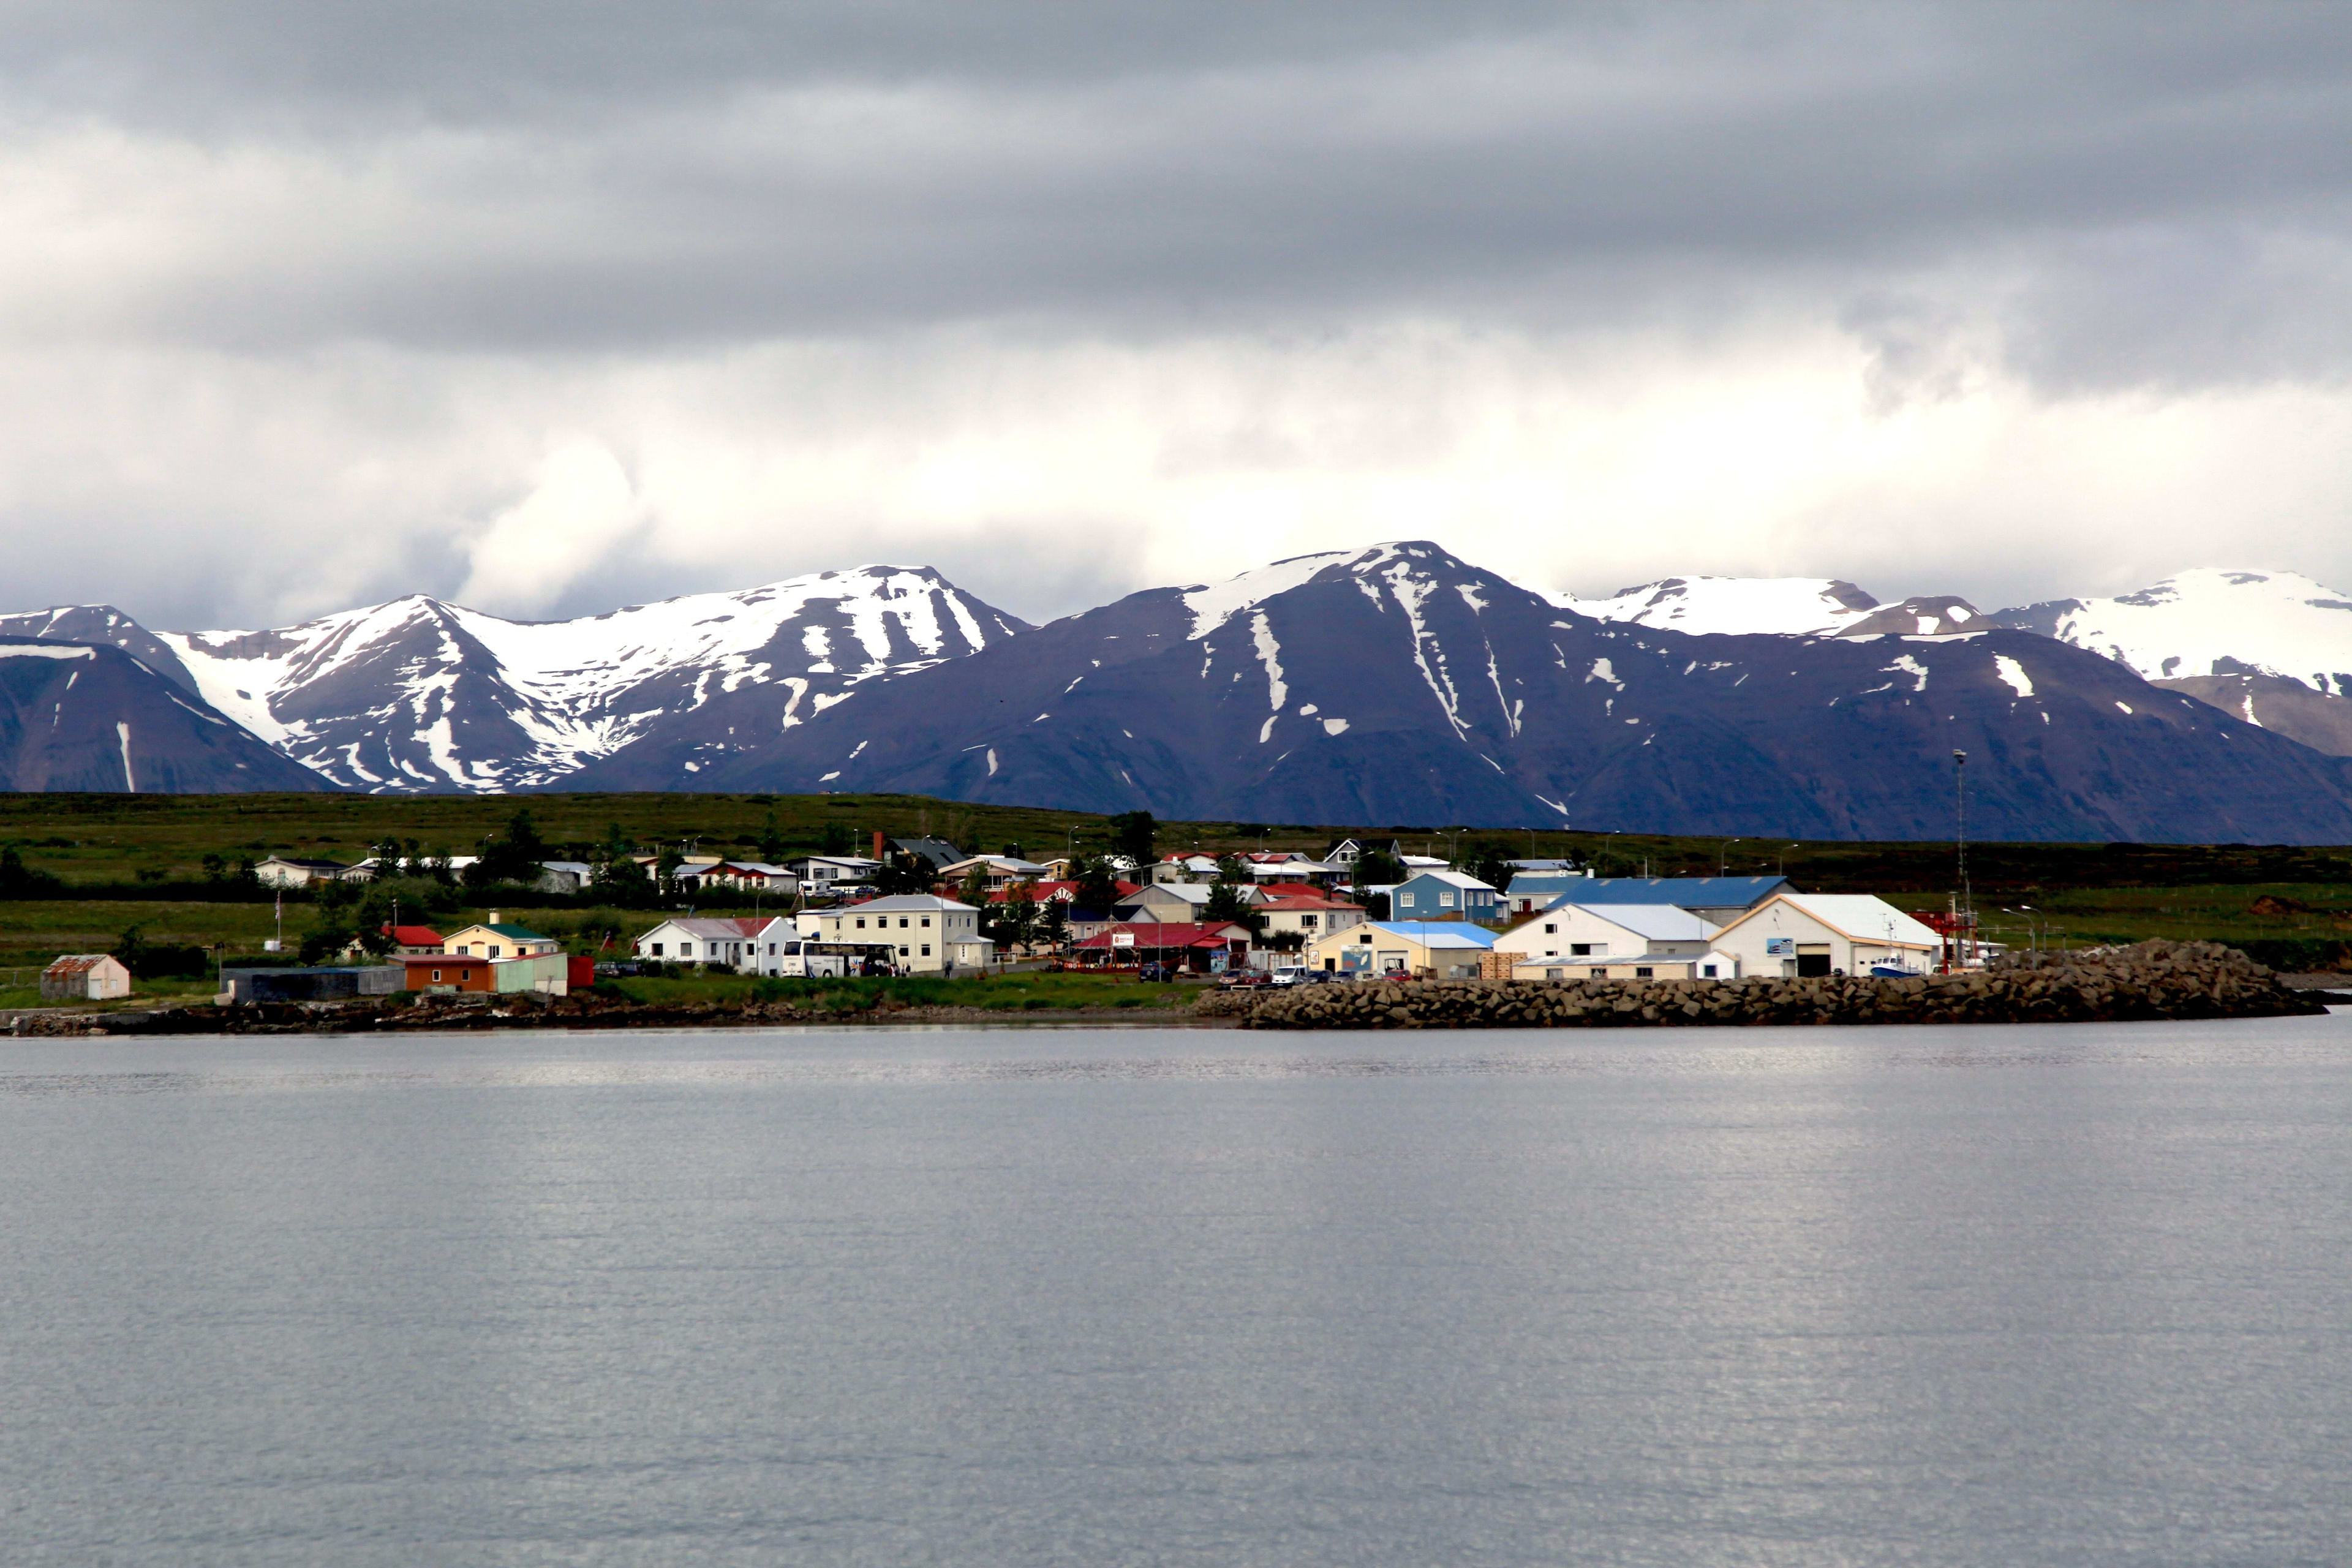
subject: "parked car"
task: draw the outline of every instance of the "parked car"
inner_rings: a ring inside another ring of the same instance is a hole
[[[1278,967],[1272,973],[1269,984],[1277,986],[1289,986],[1312,983],[1311,973],[1302,965]]]
[[[1260,987],[1268,984],[1271,977],[1264,971],[1245,968],[1227,971],[1219,979],[1220,988],[1248,988]]]

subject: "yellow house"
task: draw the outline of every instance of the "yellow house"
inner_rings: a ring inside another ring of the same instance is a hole
[[[1307,966],[1355,978],[1407,977],[1444,979],[1476,978],[1494,944],[1494,934],[1465,921],[1409,922],[1370,921],[1327,932],[1307,945]]]
[[[445,954],[497,960],[562,952],[562,943],[523,926],[501,922],[499,910],[492,910],[487,922],[466,928],[446,937],[440,949]]]

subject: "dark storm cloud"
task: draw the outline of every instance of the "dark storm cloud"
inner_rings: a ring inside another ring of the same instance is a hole
[[[180,266],[166,254],[63,326],[269,350],[356,335],[443,350],[630,351],[990,319],[1118,334],[1212,325],[1307,329],[1375,310],[1578,323],[1787,309],[1869,321],[1895,296],[1911,338],[1930,320],[1995,321],[2008,362],[2051,386],[2334,374],[2352,345],[2345,304],[2352,267],[2352,13],[2318,6],[1678,7],[1124,5],[371,6],[243,4],[21,7],[0,48],[19,128],[67,127],[90,116],[215,152],[310,162],[318,191],[249,234],[209,237],[232,260]],[[390,238],[353,215],[389,191],[404,216]]]

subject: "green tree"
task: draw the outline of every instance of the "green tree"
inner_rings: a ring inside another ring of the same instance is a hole
[[[1058,950],[1067,938],[1068,909],[1066,901],[1058,898],[1045,900],[1038,905],[1037,937],[1040,942]]]
[[[486,845],[475,864],[467,868],[464,879],[468,887],[478,888],[509,883],[528,887],[536,884],[542,873],[541,864],[549,853],[528,807],[518,808],[510,819],[505,834]]]
[[[778,827],[773,809],[769,809],[757,842],[761,858],[764,863],[776,864],[781,862],[786,851],[786,841]]]
[[[1082,858],[1076,869],[1074,907],[1098,918],[1107,918],[1118,900],[1117,877],[1108,861],[1101,857],[1089,856]]]
[[[1407,870],[1400,858],[1385,851],[1368,851],[1360,857],[1354,868],[1351,881],[1354,886],[1392,886],[1407,879]]]
[[[1106,823],[1111,833],[1113,852],[1130,859],[1139,867],[1147,867],[1157,858],[1156,844],[1159,826],[1149,811],[1134,811],[1112,816]]]
[[[961,901],[975,908],[985,910],[989,902],[988,868],[984,863],[975,863],[967,872],[958,888],[957,896]]]
[[[933,879],[929,863],[914,854],[900,852],[887,856],[875,879],[877,892],[884,896],[928,893],[932,886]]]
[[[1249,883],[1245,862],[1237,855],[1229,854],[1219,858],[1217,875],[1203,910],[1205,921],[1243,923],[1254,931],[1258,929],[1260,918],[1252,913],[1246,890]]]
[[[63,889],[62,879],[47,870],[26,868],[16,847],[0,848],[0,898],[10,899],[37,898],[51,895]]]
[[[1017,881],[1007,889],[1004,900],[995,906],[985,933],[997,942],[1001,949],[1009,950],[1016,945],[1027,947],[1034,934],[1038,910],[1031,884]]]
[[[1507,889],[1514,872],[1504,847],[1491,841],[1482,841],[1473,846],[1465,858],[1467,873],[1499,891]]]

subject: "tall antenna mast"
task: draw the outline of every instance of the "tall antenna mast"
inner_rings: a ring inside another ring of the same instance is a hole
[[[1968,842],[1966,814],[1966,752],[1955,749],[1953,755],[1955,770],[1956,814],[1956,853],[1959,903],[1955,935],[1956,941],[1965,940],[1972,951],[1974,919],[1967,857]]]

